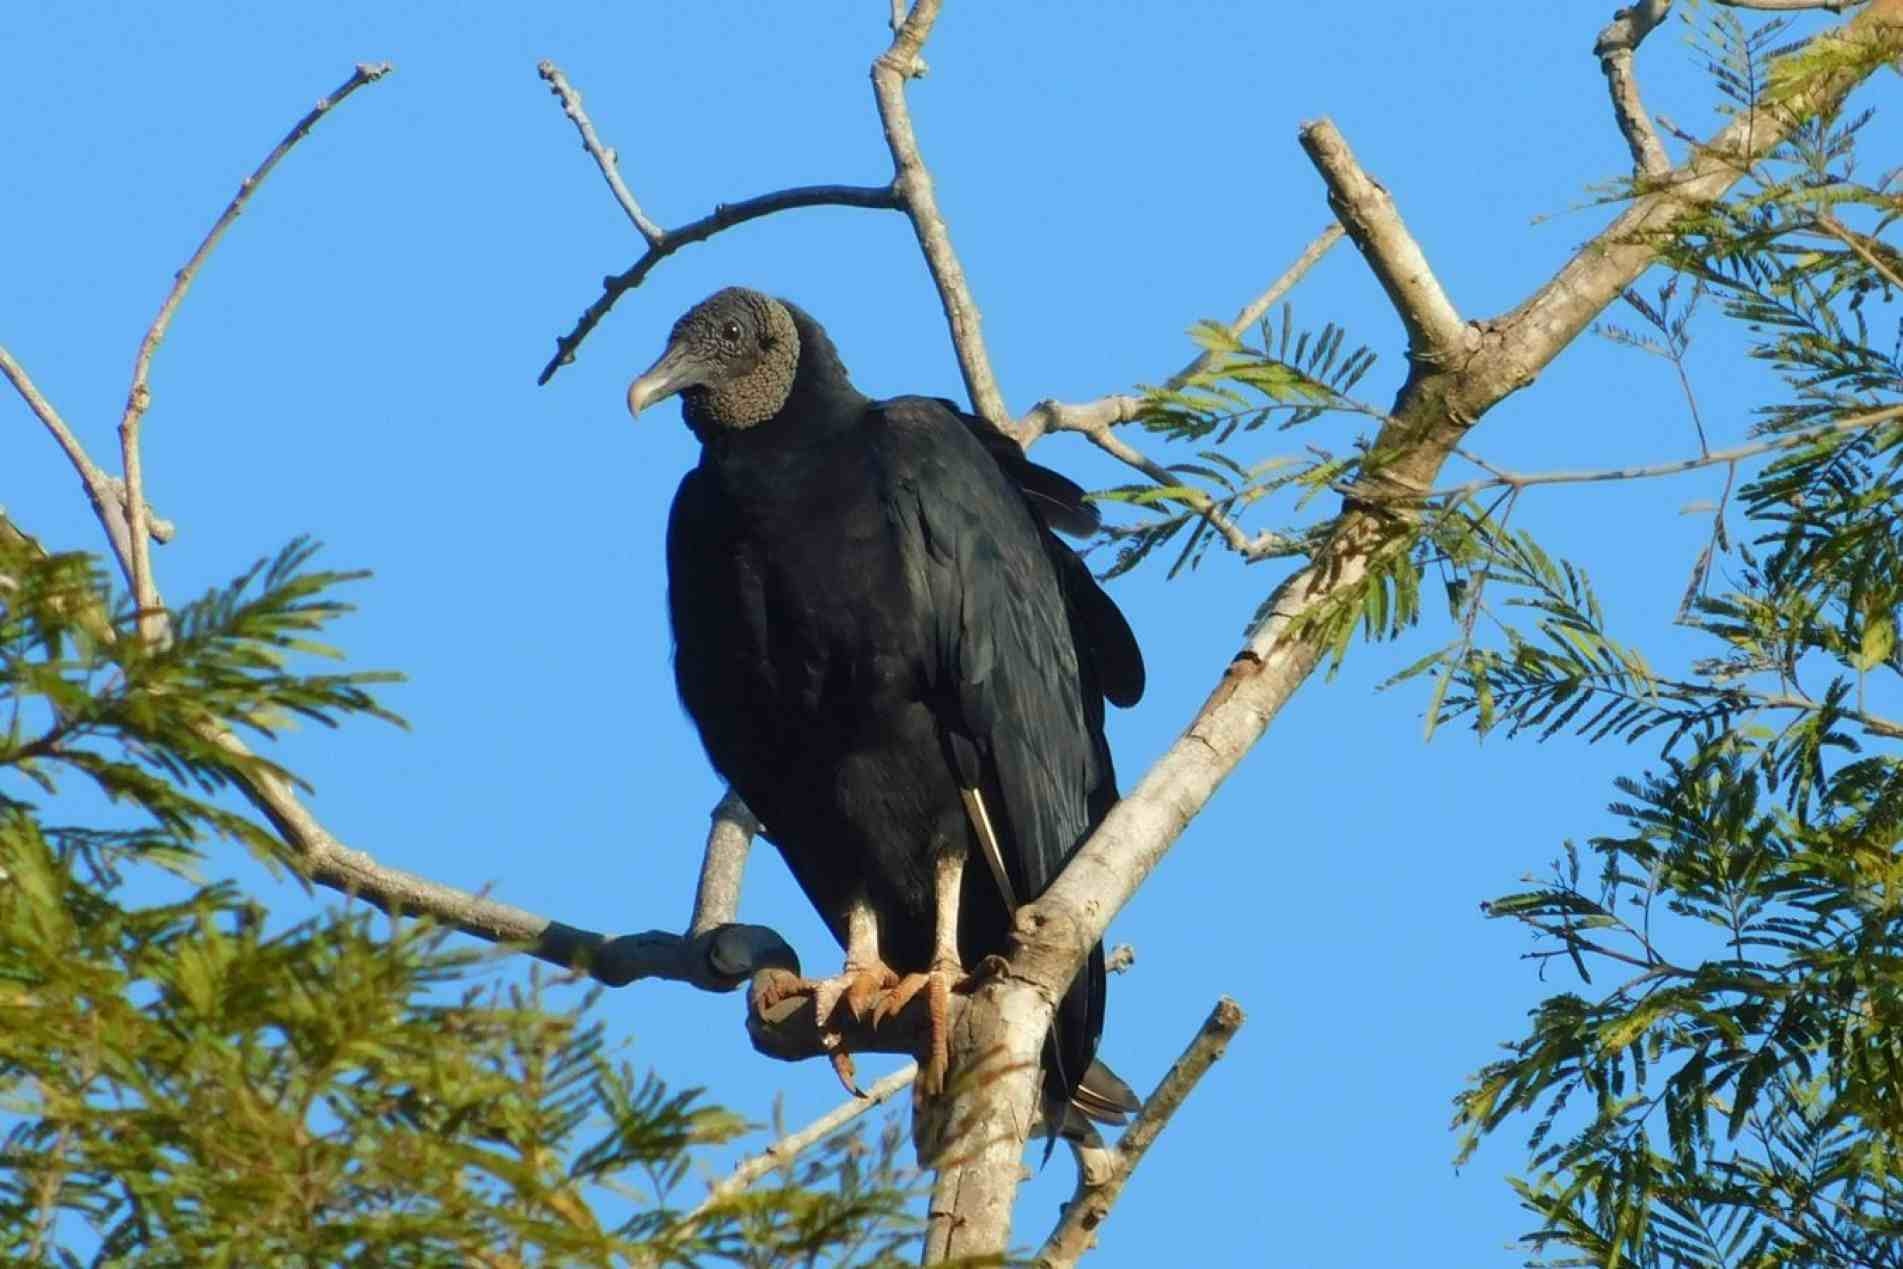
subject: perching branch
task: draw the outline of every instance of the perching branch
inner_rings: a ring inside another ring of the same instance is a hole
[[[152,576],[140,445],[140,427],[151,400],[149,380],[152,361],[178,307],[207,257],[278,162],[333,108],[357,90],[388,75],[393,68],[388,62],[356,65],[351,76],[329,96],[319,99],[247,178],[183,268],[175,276],[174,284],[141,342],[135,361],[131,386],[119,427],[124,471],[124,495],[130,563],[129,583],[140,613],[139,626],[142,637],[152,639],[163,630],[163,615]]]
[[[1632,153],[1637,176],[1656,177],[1670,170],[1672,165],[1640,97],[1634,66],[1637,47],[1667,17],[1673,0],[1642,0],[1630,7],[1618,10],[1612,22],[1599,32],[1594,49],[1607,80],[1617,122]]]
[[[1091,1182],[1081,1176],[1076,1192],[1034,1262],[1038,1269],[1061,1269],[1074,1264],[1096,1245],[1097,1232],[1147,1152],[1211,1066],[1222,1057],[1230,1041],[1246,1019],[1243,1011],[1233,999],[1222,997],[1187,1048],[1143,1103],[1143,1108],[1110,1152],[1110,1171],[1104,1178]]]

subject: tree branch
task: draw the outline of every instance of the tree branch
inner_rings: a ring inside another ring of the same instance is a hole
[[[1640,98],[1634,67],[1636,48],[1668,15],[1672,0],[1642,0],[1630,7],[1618,9],[1612,22],[1600,31],[1593,49],[1607,78],[1615,116],[1633,157],[1636,174],[1642,177],[1658,177],[1671,169],[1672,164]]]
[[[1478,337],[1459,316],[1429,266],[1422,251],[1401,220],[1387,191],[1362,170],[1333,122],[1325,118],[1302,127],[1300,142],[1327,184],[1329,204],[1379,280],[1409,333],[1409,360],[1447,367],[1463,359],[1478,346]]]
[[[1142,398],[1117,393],[1080,405],[1045,399],[1033,406],[1011,431],[1026,450],[1046,433],[1057,431],[1080,433],[1112,456],[1162,486],[1181,485],[1180,478],[1119,437],[1112,429],[1140,417]],[[1268,530],[1251,537],[1223,512],[1217,502],[1199,490],[1188,489],[1183,501],[1214,528],[1234,550],[1251,562],[1301,552],[1301,544]],[[1324,229],[1280,278],[1240,312],[1227,329],[1238,338],[1264,316],[1344,234],[1338,222]],[[1206,350],[1165,381],[1165,389],[1176,389],[1215,364],[1219,354]]]
[[[1856,52],[1782,95],[1776,106],[1739,116],[1658,188],[1641,196],[1520,306],[1499,318],[1470,327],[1460,323],[1379,186],[1362,174],[1339,135],[1326,121],[1303,129],[1303,142],[1329,184],[1331,202],[1410,329],[1411,371],[1325,544],[1310,563],[1277,588],[1260,623],[1183,734],[1114,808],[1041,897],[1016,913],[1009,970],[973,996],[959,1019],[953,1060],[998,1050],[1019,1058],[1022,1034],[1042,1036],[1056,1002],[1094,944],[1325,654],[1316,624],[1337,606],[1357,605],[1371,561],[1405,552],[1417,534],[1414,520],[1381,504],[1384,489],[1427,490],[1465,433],[1497,402],[1528,383],[1656,259],[1658,236],[1679,216],[1719,197],[1744,175],[1744,166],[1782,142],[1799,122],[1840,104],[1856,85],[1903,49],[1903,0],[1875,0],[1860,16],[1818,38]],[[1000,1205],[1008,1212],[1016,1171],[998,1164],[1016,1155],[979,1139],[968,1151],[976,1166],[993,1168],[983,1200],[954,1210],[984,1218],[927,1238],[929,1255],[998,1253],[1008,1239],[1008,1223],[989,1215]],[[1034,1097],[1034,1073],[1001,1076],[965,1116],[991,1132],[1008,1130]]]
[[[1842,13],[1864,4],[1868,0],[1715,0],[1721,6],[1768,12],[1792,12],[1808,10],[1820,10],[1836,13]]]
[[[1489,408],[1524,386],[1656,259],[1655,234],[1679,215],[1717,198],[1744,174],[1734,155],[1754,159],[1783,142],[1799,121],[1839,105],[1854,87],[1903,47],[1903,0],[1875,0],[1869,9],[1821,39],[1867,45],[1872,57],[1817,75],[1815,82],[1783,99],[1782,108],[1735,119],[1661,188],[1640,197],[1531,297],[1506,315],[1480,325],[1479,347],[1458,367],[1418,366],[1402,389],[1320,558],[1279,587],[1263,620],[1182,736],[1109,815],[1038,902],[1020,911],[1013,967],[1044,990],[1068,981],[1083,956],[1295,690],[1316,667],[1323,651],[1306,631],[1306,620],[1333,598],[1352,594],[1371,555],[1411,527],[1380,500],[1377,483],[1425,491],[1461,439]],[[1385,193],[1364,177],[1339,182],[1351,235],[1393,208]],[[1417,293],[1387,281],[1394,271],[1375,266],[1398,306]],[[1386,227],[1388,241],[1403,233],[1396,219]],[[1046,966],[1038,953],[1063,949]]]
[[[716,1207],[743,1192],[772,1171],[785,1167],[807,1150],[822,1142],[854,1120],[890,1100],[913,1083],[918,1071],[916,1063],[910,1063],[877,1081],[859,1097],[848,1100],[796,1132],[787,1134],[760,1152],[740,1162],[729,1175],[713,1185],[706,1199],[688,1214],[686,1221],[694,1222]]]
[[[1076,1192],[1034,1262],[1038,1269],[1061,1269],[1074,1264],[1096,1245],[1097,1232],[1151,1146],[1212,1065],[1223,1056],[1230,1041],[1246,1019],[1243,1011],[1233,999],[1222,997],[1187,1048],[1161,1080],[1110,1154],[1110,1174],[1093,1185],[1081,1176]]]
[[[112,476],[94,463],[55,407],[40,391],[26,371],[4,346],[0,346],[0,374],[4,374],[63,450],[80,478],[82,486],[106,534],[114,556],[129,584],[133,575],[133,553],[130,547],[122,488]]]
[[[549,59],[538,63],[538,72],[561,102],[565,114],[577,128],[585,149],[595,161],[615,198],[637,231],[652,248],[665,236],[664,231],[646,216],[619,174],[616,151],[601,142],[589,117],[584,110],[580,92],[573,88],[560,68]]]
[[[538,375],[538,384],[545,385],[560,368],[572,362],[577,348],[624,294],[640,285],[657,264],[682,248],[709,239],[721,231],[780,212],[816,206],[841,206],[892,210],[899,207],[898,196],[887,186],[818,185],[786,189],[730,204],[718,204],[709,215],[661,234],[636,263],[624,272],[603,279],[603,293],[586,309],[571,332],[558,338],[558,351]]]
[[[247,178],[183,268],[175,276],[175,282],[143,338],[136,357],[131,386],[119,427],[123,460],[125,513],[130,554],[130,583],[140,615],[139,626],[142,637],[152,639],[163,631],[163,617],[152,576],[139,440],[142,421],[151,401],[149,382],[152,361],[176,311],[206,259],[278,162],[331,110],[357,90],[388,75],[394,67],[387,63],[358,64],[350,77],[330,95],[319,99]]]
[[[1903,417],[1903,404],[1852,415],[1825,424],[1775,436],[1771,439],[1706,453],[1695,457],[1656,464],[1598,469],[1523,474],[1495,467],[1463,452],[1462,456],[1491,472],[1491,476],[1426,494],[1427,499],[1457,501],[1494,487],[1518,490],[1543,485],[1607,482],[1666,477],[1713,466],[1726,465],[1794,448],[1833,434],[1868,430]]]
[[[1011,433],[1011,419],[990,364],[981,331],[981,318],[949,236],[947,225],[936,203],[931,175],[921,156],[905,96],[905,81],[924,73],[920,52],[937,18],[941,0],[917,0],[894,34],[890,47],[872,62],[871,75],[879,116],[894,165],[894,187],[914,230],[943,306],[967,392],[975,411],[1005,435]]]

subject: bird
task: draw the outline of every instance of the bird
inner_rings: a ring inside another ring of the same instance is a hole
[[[843,974],[788,989],[813,994],[822,1026],[840,1004],[876,1022],[925,992],[931,1029],[920,1058],[920,1090],[931,1096],[946,1086],[950,992],[970,988],[972,968],[1007,951],[1013,910],[1039,896],[1116,801],[1115,773],[1105,734],[1105,702],[1133,706],[1144,693],[1145,662],[1128,622],[1080,557],[1052,531],[1083,537],[1099,528],[1099,514],[1076,483],[1028,459],[1013,439],[945,399],[913,395],[875,401],[857,389],[826,330],[796,304],[733,286],[699,302],[674,324],[663,353],[627,390],[632,416],[676,395],[701,452],[674,495],[667,528],[668,601],[678,693],[715,769],[747,804],[846,953]],[[1106,971],[1100,943],[1058,1004],[1043,1051],[1045,1114],[1053,1129],[1074,1122],[1065,1105],[1101,1122],[1120,1123],[1141,1102],[1095,1055],[1104,1025]],[[848,1057],[834,1062],[847,1089],[856,1091]]]

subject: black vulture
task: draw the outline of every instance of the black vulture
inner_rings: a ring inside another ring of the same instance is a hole
[[[660,359],[628,389],[633,414],[677,392],[702,453],[677,490],[667,534],[669,593],[678,691],[715,767],[745,801],[847,953],[843,975],[796,989],[814,994],[822,1024],[836,1006],[894,1011],[925,990],[934,1027],[920,1079],[928,1094],[943,1086],[949,993],[988,955],[1005,952],[1013,908],[1039,896],[1117,798],[1104,727],[1104,700],[1130,706],[1144,691],[1144,662],[1128,624],[1076,554],[1051,532],[1090,533],[1099,519],[1076,484],[1028,460],[1013,441],[944,400],[910,395],[877,402],[858,392],[822,326],[791,303],[733,287],[716,293],[680,318]],[[1098,946],[1058,1007],[1044,1056],[1046,1094],[1112,1122],[1137,1105],[1130,1089],[1093,1058],[1103,1026],[1106,965]]]

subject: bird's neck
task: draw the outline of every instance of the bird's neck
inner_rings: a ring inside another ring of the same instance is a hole
[[[825,330],[798,308],[788,303],[800,338],[800,353],[794,382],[782,407],[773,418],[747,429],[726,430],[702,436],[705,457],[716,467],[734,476],[783,480],[815,461],[860,426],[871,400],[853,385],[849,374]]]

